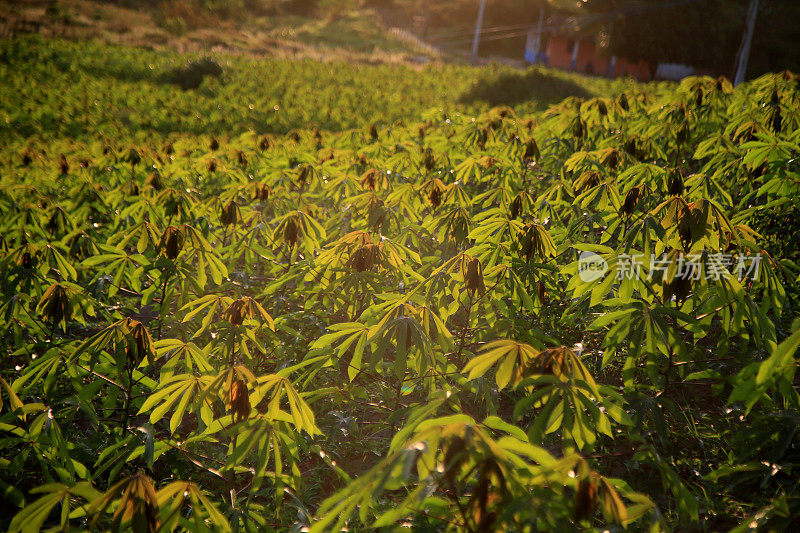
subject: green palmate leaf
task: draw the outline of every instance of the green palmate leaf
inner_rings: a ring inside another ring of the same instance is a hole
[[[151,393],[140,408],[140,413],[149,413],[149,419],[152,424],[156,424],[175,406],[175,410],[169,421],[170,432],[174,434],[190,406],[193,411],[200,411],[204,404],[201,394],[211,382],[211,377],[200,377],[190,374],[180,374],[168,378],[162,381],[160,388]]]
[[[737,383],[728,399],[728,403],[743,402],[748,413],[757,403],[763,399],[767,391],[783,383],[791,383],[797,368],[798,363],[794,355],[800,345],[800,329],[798,329],[776,348],[769,357],[762,362],[749,365],[742,370],[737,377]]]
[[[175,481],[158,490],[156,494],[157,501],[162,511],[163,521],[161,525],[162,530],[171,531],[180,525],[185,528],[187,524],[195,531],[230,531],[230,525],[225,517],[208,497],[195,483],[183,481]],[[195,519],[184,522],[183,508],[187,505],[191,506],[191,515]]]
[[[491,416],[484,419],[482,423],[485,426],[492,429],[505,432],[516,438],[524,441],[526,438],[524,431],[517,427],[504,421],[500,418],[495,416]]]
[[[355,379],[362,367],[364,350],[367,345],[367,341],[371,336],[372,329],[359,323],[355,322],[353,323],[345,323],[335,324],[329,327],[332,332],[322,336],[312,343],[311,347],[317,349],[326,349],[337,343],[339,344],[334,350],[338,358],[346,361],[346,355],[353,346],[352,358],[348,364],[347,372],[351,381]]]
[[[24,507],[26,502],[24,494],[14,486],[4,481],[0,480],[0,494],[5,500],[18,507]]]
[[[760,364],[755,381],[756,385],[762,385],[772,378],[786,369],[792,370],[797,366],[797,362],[793,358],[794,354],[800,346],[800,328],[782,343],[778,347],[765,361]]]
[[[748,142],[742,145],[743,149],[748,150],[743,160],[751,169],[759,166],[766,162],[770,163],[782,160],[788,159],[793,148],[790,143],[783,142],[776,138],[765,136],[760,136],[762,140]]]
[[[624,524],[627,520],[627,510],[621,498],[611,483],[606,478],[600,477],[600,488],[599,493],[602,504],[604,514],[611,520],[617,523]]]
[[[482,376],[493,366],[499,362],[499,366],[496,375],[496,381],[499,387],[503,388],[511,382],[513,373],[519,370],[533,360],[538,352],[528,345],[509,340],[501,340],[485,344],[483,353],[470,360],[461,372],[468,373],[468,379],[475,379]]]
[[[0,390],[3,390],[0,394],[0,410],[3,406],[3,395],[6,395],[10,409],[18,415],[23,422],[25,421],[25,414],[23,411],[24,405],[11,386],[0,376]]]
[[[85,504],[94,500],[100,493],[93,489],[89,483],[81,482],[71,487],[58,483],[39,486],[31,490],[31,494],[45,494],[26,506],[14,516],[9,527],[9,531],[16,532],[34,532],[39,531],[57,504],[61,506],[60,526],[65,527],[68,523],[71,510],[74,509],[73,498],[81,498]]]
[[[312,436],[319,432],[315,424],[315,416],[309,405],[301,398],[289,379],[278,375],[268,375],[257,378],[251,401],[256,405],[263,397],[267,402],[267,416],[276,417],[280,414],[280,406],[281,400],[285,396],[288,404],[292,422],[298,431],[305,431]]]
[[[203,374],[211,372],[213,368],[207,356],[198,346],[191,342],[186,342],[176,339],[163,339],[154,343],[156,354],[160,357],[167,357],[162,367],[171,368],[182,360],[187,370],[195,370]]]

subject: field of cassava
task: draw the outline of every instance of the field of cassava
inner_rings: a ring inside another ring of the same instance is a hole
[[[214,59],[33,37],[0,41],[0,383],[0,526],[8,530],[213,531],[299,530],[530,531],[797,531],[800,527],[800,395],[798,391],[798,251],[800,247],[800,78],[787,71],[733,87],[724,79],[690,78],[679,84],[647,84],[586,78],[542,69],[518,71],[502,67],[367,65],[222,56]]]

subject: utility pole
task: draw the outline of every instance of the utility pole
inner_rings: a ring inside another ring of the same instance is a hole
[[[486,0],[481,0],[477,17],[476,26],[472,46],[472,64],[475,64],[477,61],[478,50],[482,26]]]
[[[737,66],[734,79],[734,86],[743,82],[745,77],[749,55],[757,14],[759,0],[751,0],[749,7],[745,30],[739,56],[737,59]]]
[[[540,7],[540,13],[536,33],[536,46],[535,44],[536,55],[535,62],[538,63],[543,62],[541,61],[542,53],[541,49],[542,39],[542,29],[544,18],[544,8]]]
[[[571,58],[570,71],[574,71],[576,67],[579,50],[579,46],[580,42],[579,38],[576,38],[573,45]]]
[[[527,34],[524,57],[527,62],[531,64],[536,64],[542,62],[541,58],[543,54],[541,50],[542,34],[542,29],[544,14],[544,9],[540,8],[540,15],[538,24],[535,29],[531,28]]]

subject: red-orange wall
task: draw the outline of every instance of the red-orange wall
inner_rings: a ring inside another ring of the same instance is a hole
[[[591,72],[596,75],[607,76],[609,72],[610,58],[599,54],[595,46],[591,41],[584,40],[580,43],[574,71],[585,73]],[[549,65],[566,70],[571,69],[573,41],[558,36],[549,38],[546,50]],[[617,58],[613,74],[614,77],[623,76],[631,76],[642,81],[650,81],[650,76],[649,64],[645,61],[633,62],[628,61],[623,58]]]

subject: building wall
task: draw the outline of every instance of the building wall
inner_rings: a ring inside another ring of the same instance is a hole
[[[549,39],[546,47],[547,65],[566,70],[574,70],[582,73],[609,76],[611,59],[599,53],[593,42],[588,40],[582,40],[579,45],[578,53],[574,69],[572,69],[572,53],[574,41],[560,36],[554,36]],[[641,81],[650,81],[650,70],[649,65],[646,61],[632,62],[621,58],[617,58],[612,76],[616,77],[623,76],[631,76]]]

